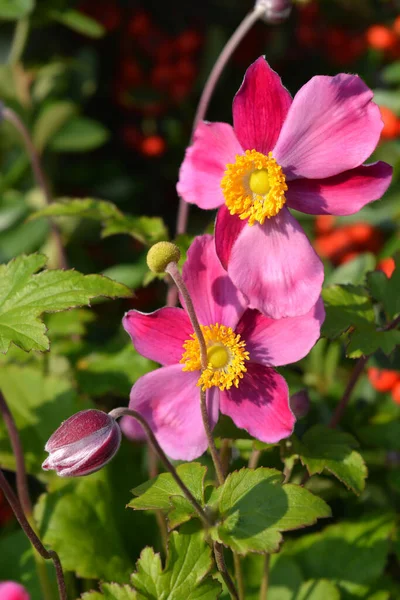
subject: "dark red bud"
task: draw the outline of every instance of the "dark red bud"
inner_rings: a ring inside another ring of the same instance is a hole
[[[121,432],[116,420],[104,412],[98,410],[90,409],[77,413],[68,419],[55,431],[46,444],[45,449],[49,455],[42,465],[43,470],[55,470],[59,476],[66,477],[83,476],[98,470],[108,463],[119,449],[121,438]]]
[[[301,390],[293,394],[290,398],[290,407],[295,416],[299,419],[304,417],[308,414],[310,407],[310,401],[308,393],[306,390]]]
[[[263,9],[262,18],[265,21],[272,24],[279,23],[286,19],[289,15],[291,11],[292,4],[292,0],[256,0],[255,9]]]
[[[30,596],[24,587],[20,584],[13,581],[4,581],[0,583],[0,598],[3,600],[30,600]]]

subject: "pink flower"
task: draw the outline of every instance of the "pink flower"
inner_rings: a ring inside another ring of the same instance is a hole
[[[11,581],[4,581],[0,583],[0,596],[1,600],[30,600],[30,596],[26,590],[21,584]]]
[[[340,74],[334,77],[316,76],[301,88],[293,100],[279,78],[261,56],[248,70],[233,103],[234,128],[225,123],[200,122],[181,168],[177,191],[183,199],[205,209],[221,207],[217,216],[215,235],[217,253],[235,286],[244,293],[250,306],[274,318],[305,314],[318,300],[323,280],[323,266],[310,244],[302,228],[288,209],[292,208],[310,214],[348,215],[357,212],[366,204],[381,197],[390,184],[392,168],[384,162],[362,165],[376,147],[382,126],[379,109],[372,101],[372,92],[357,75]]]
[[[265,442],[274,443],[291,434],[295,420],[289,405],[288,387],[284,379],[272,368],[297,361],[306,355],[318,339],[324,315],[323,305],[321,300],[304,316],[273,321],[254,310],[247,310],[240,292],[236,289],[217,258],[213,236],[205,235],[195,239],[188,252],[188,257],[183,269],[183,277],[191,297],[207,343],[208,369],[201,374],[199,345],[186,311],[181,308],[163,308],[147,315],[133,310],[125,314],[123,324],[139,353],[161,364],[161,368],[141,377],[132,388],[129,406],[143,415],[149,422],[162,448],[171,458],[189,460],[199,457],[208,447],[200,411],[199,385],[206,389],[210,422],[214,427],[220,412],[230,417],[238,427],[245,429],[253,436]],[[124,417],[121,428],[130,437],[137,438],[138,429],[131,417]]]

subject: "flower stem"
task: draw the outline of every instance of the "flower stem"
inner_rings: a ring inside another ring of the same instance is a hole
[[[329,424],[329,428],[336,428],[344,413],[350,399],[353,390],[359,378],[363,372],[366,364],[368,360],[369,356],[361,356],[358,360],[356,365],[353,370],[340,403],[338,404]]]
[[[259,599],[262,600],[267,600],[268,587],[269,583],[269,575],[270,559],[270,555],[266,553],[263,572],[262,582],[261,580],[260,594]]]
[[[234,563],[235,571],[235,576],[238,589],[238,592],[239,600],[244,600],[245,598],[245,590],[244,586],[243,575],[241,566],[240,557],[236,552],[233,552]]]
[[[29,523],[24,513],[21,505],[18,499],[7,480],[2,471],[0,469],[0,487],[3,491],[5,496],[22,528],[29,539],[33,546],[42,557],[53,561],[56,573],[59,595],[60,600],[67,600],[67,596],[63,572],[60,560],[57,553],[52,550],[47,550],[43,545],[39,538]]]
[[[8,64],[13,65],[19,62],[23,53],[27,41],[29,30],[29,21],[26,17],[17,21],[14,32],[14,35],[8,59]]]
[[[199,342],[201,363],[201,371],[205,370],[208,366],[207,351],[205,340],[196,314],[192,300],[176,263],[172,262],[166,266],[166,271],[173,279],[178,289],[181,294],[188,314],[195,333]],[[210,451],[214,464],[218,480],[221,486],[225,481],[223,470],[218,452],[216,448],[212,433],[208,412],[206,400],[206,391],[200,388],[200,399],[201,413]]]
[[[213,546],[215,559],[218,568],[230,593],[231,597],[235,600],[240,600],[238,593],[226,567],[223,551],[223,547],[219,542],[214,542]]]
[[[25,466],[23,450],[18,431],[14,420],[10,410],[2,393],[0,391],[0,411],[4,420],[9,436],[16,463],[16,482],[18,495],[21,506],[27,519],[30,519],[32,512],[32,506],[29,494],[27,478]]]
[[[11,108],[4,107],[2,114],[3,118],[12,124],[19,133],[24,141],[25,147],[29,157],[36,182],[42,191],[47,206],[52,203],[52,196],[43,171],[39,154],[34,145],[28,130],[18,115]],[[59,267],[64,269],[68,267],[59,229],[53,222],[51,225],[52,236],[57,250]]]
[[[264,12],[264,8],[257,6],[244,18],[230,38],[221,52],[214,65],[208,78],[200,98],[194,119],[191,139],[200,121],[204,119],[212,96],[217,83],[229,59],[241,41],[247,33]],[[180,197],[176,230],[177,235],[185,233],[188,220],[189,208],[189,204]]]
[[[143,428],[152,446],[158,455],[161,461],[167,470],[172,476],[175,481],[180,488],[187,500],[190,502],[203,523],[207,528],[212,526],[213,524],[203,509],[179,476],[175,468],[169,460],[159,444],[151,428],[145,418],[139,413],[128,408],[121,407],[113,410],[108,414],[116,420],[123,416],[129,416],[138,421]]]
[[[167,548],[168,532],[166,520],[164,515],[161,510],[155,510],[155,514],[157,523],[160,533],[164,550],[166,552]],[[158,475],[157,454],[150,443],[147,444],[148,458],[148,471],[150,479],[154,479]]]

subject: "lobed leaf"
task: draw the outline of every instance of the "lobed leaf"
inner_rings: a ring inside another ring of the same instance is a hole
[[[311,494],[308,490],[293,484],[282,485],[283,474],[275,469],[261,468],[255,470],[247,469],[242,469],[228,475],[219,497],[218,508],[220,517],[219,522],[211,533],[214,539],[230,547],[237,552],[244,554],[248,552],[277,552],[282,541],[281,532],[295,529],[313,524],[318,518],[329,517],[331,513],[329,506],[321,499]]]
[[[47,270],[34,274],[44,267],[47,261],[45,256],[38,254],[19,256],[6,265],[0,265],[0,352],[7,353],[11,342],[27,351],[34,350],[44,351],[49,349],[49,343],[44,323],[39,318],[42,313],[49,312],[57,312],[84,305],[88,305],[91,299],[99,296],[108,297],[128,297],[132,294],[127,287],[100,275],[85,275],[72,270]]]
[[[375,323],[375,317],[373,307],[370,299],[365,289],[360,286],[346,285],[334,285],[323,289],[322,294],[324,301],[326,312],[326,317],[320,333],[330,339],[334,339],[352,327],[364,326]]]

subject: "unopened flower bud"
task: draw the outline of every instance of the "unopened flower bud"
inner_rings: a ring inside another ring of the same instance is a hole
[[[20,584],[13,581],[4,581],[0,583],[0,596],[1,600],[30,600],[30,596],[24,587]]]
[[[291,12],[292,2],[291,0],[256,0],[255,9],[264,11],[261,14],[261,18],[268,23],[276,24],[281,22],[287,18]]]
[[[177,263],[180,258],[180,250],[174,243],[162,241],[152,246],[148,252],[147,257],[147,263],[150,270],[156,273],[163,273],[169,263],[173,262]]]
[[[304,417],[308,414],[310,407],[310,401],[308,393],[306,390],[301,390],[290,396],[290,406],[292,411],[298,420]]]
[[[115,419],[104,412],[98,410],[90,409],[75,414],[68,419],[55,431],[46,444],[45,450],[50,454],[41,467],[45,470],[55,470],[60,477],[71,477],[87,475],[100,469],[110,461],[119,449],[121,438],[121,431]]]

